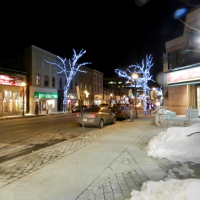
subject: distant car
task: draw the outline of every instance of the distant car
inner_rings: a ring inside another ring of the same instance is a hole
[[[115,113],[116,117],[116,119],[125,119],[130,118],[130,112],[128,108],[126,107],[128,106],[123,105],[125,106],[121,105],[116,105],[112,107],[109,107],[110,110],[114,113]]]
[[[102,103],[98,106],[101,107],[108,107],[110,106],[106,103]]]
[[[76,106],[72,108],[72,113],[79,112],[81,111],[80,108],[83,110],[88,107],[85,105],[81,105],[83,106]]]
[[[96,126],[100,128],[101,128],[105,125],[103,124],[115,124],[116,120],[116,115],[107,108],[103,107],[95,106],[96,107],[91,107],[87,108],[82,111],[82,117],[80,112],[79,111],[76,115],[76,122],[81,126],[82,126],[82,122],[85,126]]]

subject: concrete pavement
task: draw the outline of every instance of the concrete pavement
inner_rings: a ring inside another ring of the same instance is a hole
[[[0,164],[0,200],[26,200],[24,199],[34,200],[38,199],[45,200],[122,200],[131,198],[130,194],[133,189],[140,190],[142,183],[151,180],[156,181],[163,180],[167,175],[169,169],[182,166],[181,164],[172,162],[166,159],[157,159],[146,156],[145,148],[149,141],[160,132],[167,129],[164,127],[156,127],[154,124],[154,117],[140,115],[134,122],[123,121],[111,126],[106,126],[102,129],[97,129],[86,134],[34,152],[30,154]],[[194,164],[196,178],[200,178],[200,167]]]

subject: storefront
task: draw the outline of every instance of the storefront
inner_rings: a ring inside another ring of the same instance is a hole
[[[99,104],[103,103],[103,95],[101,94],[95,94],[94,97],[94,105],[101,105]]]
[[[37,115],[44,113],[48,114],[52,112],[56,112],[57,110],[57,104],[58,94],[55,92],[34,92],[34,113]]]
[[[30,86],[29,89],[29,110],[30,114],[35,114],[35,115],[51,113],[52,112],[57,112],[57,105],[58,93],[56,89],[51,89],[47,88],[37,87]]]
[[[179,115],[185,115],[186,111],[190,106],[195,109],[199,109],[199,116],[200,114],[200,66],[196,67],[190,68],[169,72],[167,74],[167,86],[168,84],[167,90],[168,96],[168,100],[167,104],[168,110],[171,110],[175,112]]]
[[[79,105],[79,101],[78,101],[76,92],[70,92],[72,91],[68,92],[67,99],[67,111],[71,111],[73,107],[78,106]]]
[[[25,75],[20,75],[17,77],[6,75],[0,75],[0,116],[17,115],[22,114],[23,116],[25,112],[26,114],[27,109],[26,105],[27,105],[26,85],[25,81],[26,81]]]

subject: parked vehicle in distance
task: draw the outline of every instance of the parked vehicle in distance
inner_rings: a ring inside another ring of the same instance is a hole
[[[98,106],[101,107],[109,107],[108,103],[102,103]]]
[[[110,110],[114,113],[115,113],[116,117],[116,119],[125,119],[130,118],[130,112],[127,106],[125,105],[114,105],[113,107],[109,107]]]
[[[81,105],[83,106],[76,106],[71,109],[72,113],[79,112],[81,111],[80,108],[83,110],[88,107],[85,105]]]
[[[79,111],[76,115],[76,122],[81,126],[82,126],[82,122],[84,126],[96,126],[100,128],[101,128],[105,125],[103,124],[115,124],[116,120],[116,116],[112,111],[105,107],[94,106],[96,107],[91,107],[87,108],[82,111],[82,117],[80,112]]]

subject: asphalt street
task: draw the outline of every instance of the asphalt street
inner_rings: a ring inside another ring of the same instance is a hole
[[[131,122],[129,120],[99,129],[93,130],[84,135],[74,138],[11,160],[0,164],[0,200],[21,200],[25,199],[34,200],[38,199],[47,200],[123,200],[131,198],[130,194],[133,189],[140,190],[142,183],[151,180],[155,181],[164,180],[168,175],[169,170],[174,168],[181,167],[181,163],[176,162],[172,162],[166,159],[158,159],[147,156],[145,152],[145,148],[150,140],[162,131],[166,130],[166,127],[156,127],[154,123],[154,117],[150,115],[146,116],[141,114],[138,119]],[[178,179],[195,178],[200,178],[200,166],[188,162],[188,166],[195,171],[195,177],[186,177],[182,175],[176,174]]]

